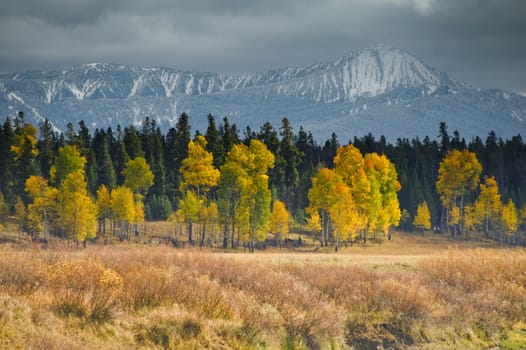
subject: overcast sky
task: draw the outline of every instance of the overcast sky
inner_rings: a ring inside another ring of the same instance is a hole
[[[502,88],[526,94],[526,0],[91,0],[7,0],[0,2],[0,72],[12,72],[33,69],[51,69],[84,63],[101,62],[172,67],[177,69],[228,72],[264,71],[268,69],[330,61],[352,50],[380,43],[391,45],[407,51],[428,64],[474,86]]]

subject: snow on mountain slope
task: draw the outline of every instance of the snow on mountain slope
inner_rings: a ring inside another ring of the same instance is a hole
[[[305,67],[292,67],[260,73],[235,76],[215,73],[185,72],[167,68],[147,68],[98,63],[77,66],[58,71],[41,72],[37,71],[0,75],[0,114],[7,116],[22,110],[37,122],[43,118],[48,118],[59,128],[63,129],[69,120],[74,123],[81,119],[94,128],[138,123],[147,115],[156,119],[165,128],[173,125],[182,111],[190,113],[193,128],[204,129],[208,113],[221,117],[226,115],[242,128],[247,125],[256,129],[267,120],[277,124],[286,115],[296,127],[300,125],[313,131],[316,137],[323,138],[335,131],[343,140],[369,131],[389,137],[435,136],[439,121],[446,121],[451,130],[458,129],[466,137],[486,135],[492,128],[504,137],[526,132],[526,98],[516,94],[495,90],[474,89],[450,78],[445,74],[432,69],[404,51],[384,45],[380,45],[352,52],[330,63],[320,63]]]

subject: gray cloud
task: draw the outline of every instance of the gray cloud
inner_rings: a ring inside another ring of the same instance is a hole
[[[350,50],[378,43],[386,43],[406,50],[427,63],[473,85],[487,87],[498,87],[525,92],[526,86],[526,0],[371,0],[366,2],[357,0],[265,0],[153,0],[149,1],[137,0],[20,0],[0,3],[0,71],[8,72],[29,69],[46,69],[89,62],[111,62],[152,66],[161,65],[184,69],[233,72],[259,71],[290,65],[301,65],[334,59]]]

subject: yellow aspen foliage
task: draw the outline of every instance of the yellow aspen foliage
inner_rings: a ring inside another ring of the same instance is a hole
[[[56,226],[64,232],[71,238],[78,242],[83,242],[88,238],[94,238],[96,235],[96,219],[97,211],[96,206],[92,199],[87,192],[87,186],[85,178],[81,171],[77,171],[66,176],[62,183],[61,190],[59,196],[59,208]]]
[[[329,221],[329,209],[332,203],[332,199],[330,195],[332,192],[335,184],[342,182],[341,177],[333,170],[326,168],[321,168],[316,175],[312,179],[312,186],[308,192],[309,205],[306,210],[312,215],[316,212],[320,221],[321,239],[322,245],[327,245],[328,242],[330,226]]]
[[[501,198],[496,180],[494,177],[485,177],[484,182],[479,185],[480,193],[473,207],[473,212],[474,224],[478,227],[484,230],[484,232],[488,233],[492,227],[496,228],[500,219],[502,207]]]
[[[306,220],[306,226],[309,230],[316,231],[320,231],[321,229],[321,221],[320,216],[317,210],[313,210],[315,211],[310,211],[308,218]]]
[[[244,242],[248,242],[251,238],[250,225],[250,210],[249,206],[245,205],[240,205],[237,209],[235,215],[235,219],[237,227],[237,233],[240,240]]]
[[[136,213],[135,212],[135,205],[133,193],[129,187],[121,186],[116,188],[111,191],[111,204],[114,221],[115,220],[122,223],[130,223],[134,221]]]
[[[334,158],[335,171],[342,179],[343,183],[349,184],[355,182],[358,177],[360,176],[360,172],[364,169],[365,164],[363,156],[359,149],[350,143],[349,145],[340,147],[337,150],[336,155]]]
[[[203,200],[197,198],[197,194],[192,190],[188,190],[183,198],[179,200],[179,206],[181,213],[185,219],[190,220],[197,220],[199,216],[199,212],[200,208],[203,204]]]
[[[422,231],[431,229],[431,216],[426,200],[418,205],[417,212],[414,219],[413,224],[416,228],[421,229]]]
[[[22,228],[26,219],[26,208],[21,197],[17,197],[15,205],[15,211],[14,215],[18,222],[19,228]]]
[[[276,199],[273,204],[272,212],[270,217],[269,228],[270,232],[280,236],[281,238],[285,238],[289,232],[290,215],[286,208],[284,203]]]
[[[254,139],[250,141],[249,150],[249,160],[248,164],[251,171],[258,175],[266,175],[268,170],[274,168],[275,162],[275,157],[273,153],[269,151],[266,145],[262,142],[258,140]]]
[[[352,145],[349,145],[338,148],[334,161],[335,166],[334,170],[345,184],[350,187],[353,198],[358,209],[359,209],[363,215],[371,197],[371,183],[366,173],[365,164],[365,160],[359,149]]]
[[[475,215],[474,206],[468,205],[464,206],[463,217],[464,228],[469,231],[473,230],[476,226],[476,220]]]
[[[449,212],[450,210],[449,217],[450,217],[449,224],[453,226],[454,225],[456,225],[461,222],[459,221],[461,220],[460,209],[458,206],[454,206],[449,209]]]
[[[479,177],[482,170],[482,166],[478,161],[475,154],[467,150],[453,150],[448,153],[440,163],[438,179],[436,185],[441,200],[443,205],[448,208],[455,204],[454,202],[455,198],[459,198],[475,190],[479,182]]]
[[[201,219],[203,223],[208,229],[209,235],[215,239],[215,235],[219,232],[218,226],[219,220],[218,207],[216,202],[212,202],[208,205],[202,206],[201,211]]]
[[[142,200],[136,200],[135,205],[135,213],[133,222],[137,224],[143,222],[144,222],[145,215],[144,210],[144,204]]]
[[[312,187],[308,190],[309,206],[308,210],[320,209],[329,211],[328,210],[331,205],[331,198],[330,193],[333,191],[334,185],[342,181],[341,177],[334,171],[330,169],[326,168],[321,168],[318,172],[315,177],[312,178]]]
[[[42,233],[47,237],[48,229],[48,223],[52,222],[57,211],[57,202],[58,190],[48,185],[47,180],[40,176],[31,176],[26,180],[25,189],[32,201],[27,207],[26,224],[33,237]]]
[[[185,218],[183,214],[181,209],[179,209],[175,211],[168,217],[167,222],[172,222],[174,225],[174,235],[181,235],[183,234],[183,230],[182,228],[185,221]]]
[[[82,156],[76,146],[67,145],[58,149],[58,153],[54,164],[51,168],[50,173],[50,178],[55,184],[60,185],[63,180],[70,174],[77,172],[80,172],[84,177],[84,169],[86,162],[86,158]]]
[[[28,157],[35,157],[38,155],[37,140],[37,130],[35,126],[31,124],[25,124],[22,128],[18,129],[15,135],[14,144],[10,147],[12,152],[14,153],[14,159],[18,161],[18,160],[22,160]]]
[[[506,205],[502,209],[502,223],[504,231],[508,236],[512,236],[516,232],[518,228],[519,219],[517,209],[513,201],[510,199]]]
[[[464,204],[464,196],[475,190],[479,184],[482,167],[476,157],[475,153],[465,150],[452,150],[444,157],[439,166],[439,170],[438,179],[436,183],[436,188],[443,206],[446,208],[450,208],[458,206],[459,213],[458,218],[450,218],[446,217],[446,221],[451,225],[458,225],[457,230],[452,230],[453,234],[457,233],[461,234],[463,230],[463,219],[462,215]],[[457,214],[452,210],[447,210],[446,213]]]
[[[204,221],[205,222],[209,224],[216,224],[218,221],[218,208],[217,203],[213,202],[208,205],[203,207],[202,211],[202,215],[201,215]]]
[[[102,184],[97,191],[97,199],[96,203],[97,207],[97,216],[99,220],[103,220],[111,217],[111,208],[112,210],[111,196],[110,192],[106,186]]]
[[[237,178],[235,182],[236,186],[239,190],[239,200],[236,210],[235,216],[238,227],[240,239],[250,244],[250,250],[253,251],[255,240],[264,240],[268,229],[268,223],[270,216],[270,210],[271,194],[268,184],[268,180],[267,171],[274,166],[275,159],[273,154],[268,149],[263,142],[252,138],[249,146],[235,145],[227,157],[227,163],[232,162],[238,164],[236,172]]]
[[[43,196],[44,193],[49,187],[47,180],[40,176],[31,176],[26,180],[25,187],[25,192],[33,199],[34,199],[38,197]]]
[[[214,167],[213,162],[213,153],[206,151],[207,141],[203,135],[198,135],[195,141],[190,141],[188,145],[188,157],[182,161],[182,165],[180,171],[183,177],[183,181],[181,184],[181,189],[195,188],[199,197],[201,192],[207,192],[209,188],[217,185],[220,174],[219,170]]]
[[[187,209],[182,210],[188,221],[188,225],[189,241],[192,241],[192,221],[197,221],[204,224],[202,214],[206,204],[206,194],[210,189],[218,184],[220,173],[215,167],[213,163],[213,154],[206,150],[207,142],[206,138],[202,135],[198,135],[195,141],[188,142],[188,156],[183,161],[179,170],[183,178],[179,188],[183,191],[186,191],[186,197],[183,201],[182,205]],[[204,244],[204,231],[200,244]]]
[[[346,184],[339,182],[334,185],[330,194],[331,200],[331,204],[329,208],[329,213],[334,228],[333,235],[336,241],[336,250],[338,250],[340,242],[350,238],[355,239],[360,223],[358,214],[355,209],[353,199],[349,188]]]
[[[138,195],[146,191],[153,185],[154,181],[154,175],[151,170],[149,165],[143,157],[137,157],[134,159],[129,161],[125,164],[125,168],[122,172],[125,179],[124,181],[124,185],[131,189],[134,194]]]
[[[376,153],[369,153],[364,156],[365,170],[371,185],[371,190],[369,195],[369,199],[365,206],[365,212],[367,216],[368,224],[369,229],[386,233],[388,232],[391,226],[398,226],[400,221],[401,215],[397,194],[401,187],[397,178],[398,176],[394,164],[384,155],[379,155]]]

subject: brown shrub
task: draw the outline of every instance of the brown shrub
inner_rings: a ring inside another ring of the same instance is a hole
[[[100,263],[89,259],[87,260],[79,260],[65,261],[48,267],[46,277],[46,286],[53,292],[55,307],[60,313],[67,314],[73,314],[79,316],[88,316],[92,319],[102,321],[111,318],[116,307],[120,302],[123,283],[120,275],[111,269],[106,268]]]
[[[26,295],[34,292],[41,286],[45,280],[45,266],[41,260],[33,257],[27,253],[11,251],[2,251],[2,255],[0,259],[0,289],[9,293]]]

